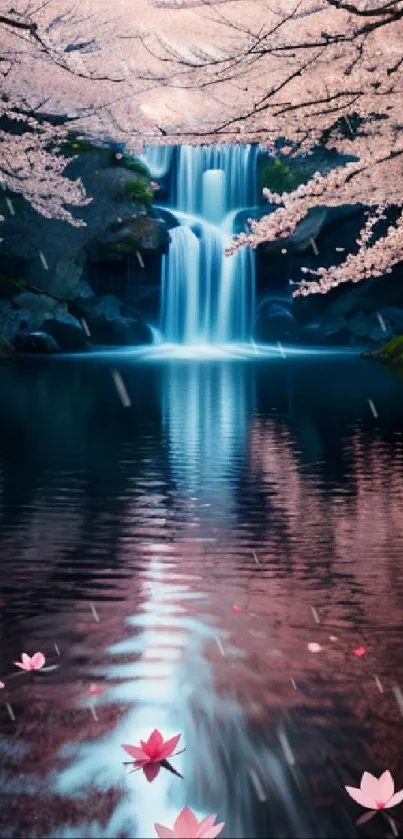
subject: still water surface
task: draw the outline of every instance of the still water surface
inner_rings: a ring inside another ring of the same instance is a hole
[[[385,370],[345,355],[247,361],[138,363],[130,357],[115,359],[133,404],[123,408],[112,379],[110,359],[35,360],[0,368],[0,610],[2,701],[0,708],[1,803],[0,837],[154,837],[154,821],[170,826],[185,803],[201,814],[217,813],[226,824],[222,837],[385,837],[401,827],[399,808],[392,827],[382,815],[360,828],[353,824],[362,811],[344,793],[344,784],[358,785],[362,772],[391,770],[399,789],[403,784],[402,730],[403,652],[403,380]],[[149,785],[142,773],[126,774],[121,743],[135,744],[157,726],[166,736],[181,732],[186,751],[172,761],[185,777],[183,781],[164,771]],[[55,669],[34,675],[14,675],[13,661],[41,649]],[[92,683],[104,690],[91,698],[86,695]],[[315,655],[307,649],[313,641],[323,648]]]

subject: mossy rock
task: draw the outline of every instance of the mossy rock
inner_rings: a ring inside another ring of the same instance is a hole
[[[0,361],[14,360],[16,353],[13,347],[7,339],[0,335]]]
[[[124,240],[117,242],[106,247],[107,254],[118,256],[128,256],[134,254],[139,248],[139,241],[137,237],[131,236],[127,236]]]
[[[120,201],[129,201],[135,204],[140,204],[148,207],[150,206],[154,196],[154,192],[148,181],[140,177],[136,179],[126,181],[126,182],[116,198]]]
[[[138,175],[143,178],[150,180],[151,176],[150,172],[147,166],[141,161],[137,158],[129,156],[125,154],[119,157],[114,156],[114,163],[119,166]]]
[[[22,280],[14,278],[9,277],[5,275],[0,274],[0,299],[6,299],[10,298],[19,293],[25,291],[26,285]]]
[[[60,150],[67,155],[78,155],[95,151],[99,151],[99,146],[73,133],[69,133],[66,140],[60,145]]]
[[[381,362],[398,368],[403,370],[403,336],[396,336],[388,341],[387,343],[380,348],[363,354],[362,357],[367,358],[372,358],[381,361]]]
[[[291,165],[280,157],[266,158],[260,163],[259,172],[260,189],[268,188],[273,192],[281,194],[284,192],[292,192],[306,179],[303,174],[299,172],[295,164]]]

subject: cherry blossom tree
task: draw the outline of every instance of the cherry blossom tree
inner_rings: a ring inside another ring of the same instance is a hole
[[[0,184],[6,194],[5,213],[14,214],[14,203],[8,192],[20,195],[45,217],[62,219],[80,226],[79,209],[89,201],[81,181],[68,176],[66,169],[74,158],[64,152],[63,145],[72,127],[79,134],[89,135],[100,143],[107,138],[130,140],[134,148],[141,129],[141,112],[137,111],[137,131],[133,130],[133,114],[126,102],[133,97],[134,81],[124,61],[116,60],[120,35],[117,20],[97,14],[96,18],[61,0],[44,0],[39,5],[25,0],[16,0],[12,8],[0,13],[0,75],[3,83],[0,98]],[[137,37],[125,31],[125,38]],[[122,117],[125,113],[128,117],[125,123]]]
[[[250,232],[239,236],[229,252],[248,244],[254,247],[264,242],[289,236],[311,208],[320,205],[360,204],[375,208],[386,206],[402,206],[403,127],[400,116],[403,111],[403,4],[401,0],[296,0],[292,2],[279,1],[275,4],[255,3],[220,4],[208,3],[208,12],[218,31],[228,33],[220,48],[215,44],[208,49],[201,43],[190,57],[188,51],[171,50],[162,38],[151,46],[155,56],[169,55],[175,68],[170,82],[187,93],[196,87],[212,97],[203,122],[193,126],[182,124],[181,130],[191,142],[210,141],[257,141],[277,154],[281,137],[281,154],[291,157],[310,153],[319,144],[344,156],[345,164],[324,175],[318,174],[291,194],[265,196],[279,209],[250,224]],[[315,282],[304,280],[293,294],[300,295],[326,291],[342,282],[381,275],[403,259],[403,224],[400,218],[379,242],[367,241],[364,249],[360,237],[356,254],[349,256],[343,265],[318,271]]]
[[[12,10],[0,13],[2,93],[0,101],[1,178],[5,187],[26,196],[38,210],[72,220],[85,198],[81,184],[63,177],[67,161],[56,152],[65,131],[72,127],[94,137],[124,140],[136,151],[142,143],[259,142],[269,153],[292,157],[310,154],[319,145],[342,155],[342,166],[314,176],[293,193],[266,196],[276,210],[250,224],[250,230],[235,241],[232,249],[289,236],[311,207],[360,203],[372,209],[377,219],[377,207],[402,206],[403,114],[403,0],[260,0],[137,0],[135,8],[119,0],[112,5],[96,0],[85,0],[73,9],[67,0],[45,0],[36,8],[31,0],[15,0]],[[356,254],[350,254],[342,265],[318,271],[311,281],[306,272],[294,293],[300,295],[327,290],[334,285],[384,273],[403,258],[403,224],[399,218],[377,244],[376,227],[363,248],[360,236]]]

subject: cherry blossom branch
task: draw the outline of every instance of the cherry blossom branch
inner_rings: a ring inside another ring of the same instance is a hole
[[[401,215],[396,224],[388,228],[386,235],[380,238],[371,247],[361,246],[357,254],[350,254],[341,265],[328,268],[319,268],[315,273],[319,280],[313,282],[303,281],[293,293],[294,297],[303,297],[318,293],[326,293],[341,284],[348,282],[356,283],[366,279],[382,276],[391,273],[393,266],[403,261],[403,215]]]

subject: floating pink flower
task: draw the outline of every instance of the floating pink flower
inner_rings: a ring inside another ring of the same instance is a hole
[[[322,647],[319,643],[315,642],[309,642],[307,646],[308,650],[312,653],[317,653],[321,651],[322,651]]]
[[[396,793],[393,779],[389,771],[385,771],[378,779],[368,772],[364,772],[361,779],[360,788],[345,787],[347,792],[357,803],[366,808],[375,811],[393,807],[403,801],[403,789]]]
[[[128,745],[121,746],[134,760],[134,764],[132,772],[142,768],[148,781],[151,782],[156,778],[160,770],[161,766],[168,769],[175,774],[179,775],[168,762],[167,758],[173,755],[181,735],[179,734],[165,742],[159,730],[155,729],[151,734],[148,741],[140,741],[140,747]]]
[[[96,696],[100,695],[105,692],[106,688],[99,686],[95,684],[90,684],[90,685],[89,689],[85,692],[85,696]]]
[[[199,822],[194,814],[189,808],[185,807],[179,814],[171,829],[157,823],[154,826],[157,833],[160,839],[215,839],[223,829],[225,823],[214,824],[217,815],[209,816]]]
[[[37,652],[31,657],[25,653],[22,654],[22,658],[21,662],[14,662],[15,665],[21,669],[27,671],[33,671],[41,669],[45,663],[45,657],[42,652]]]

